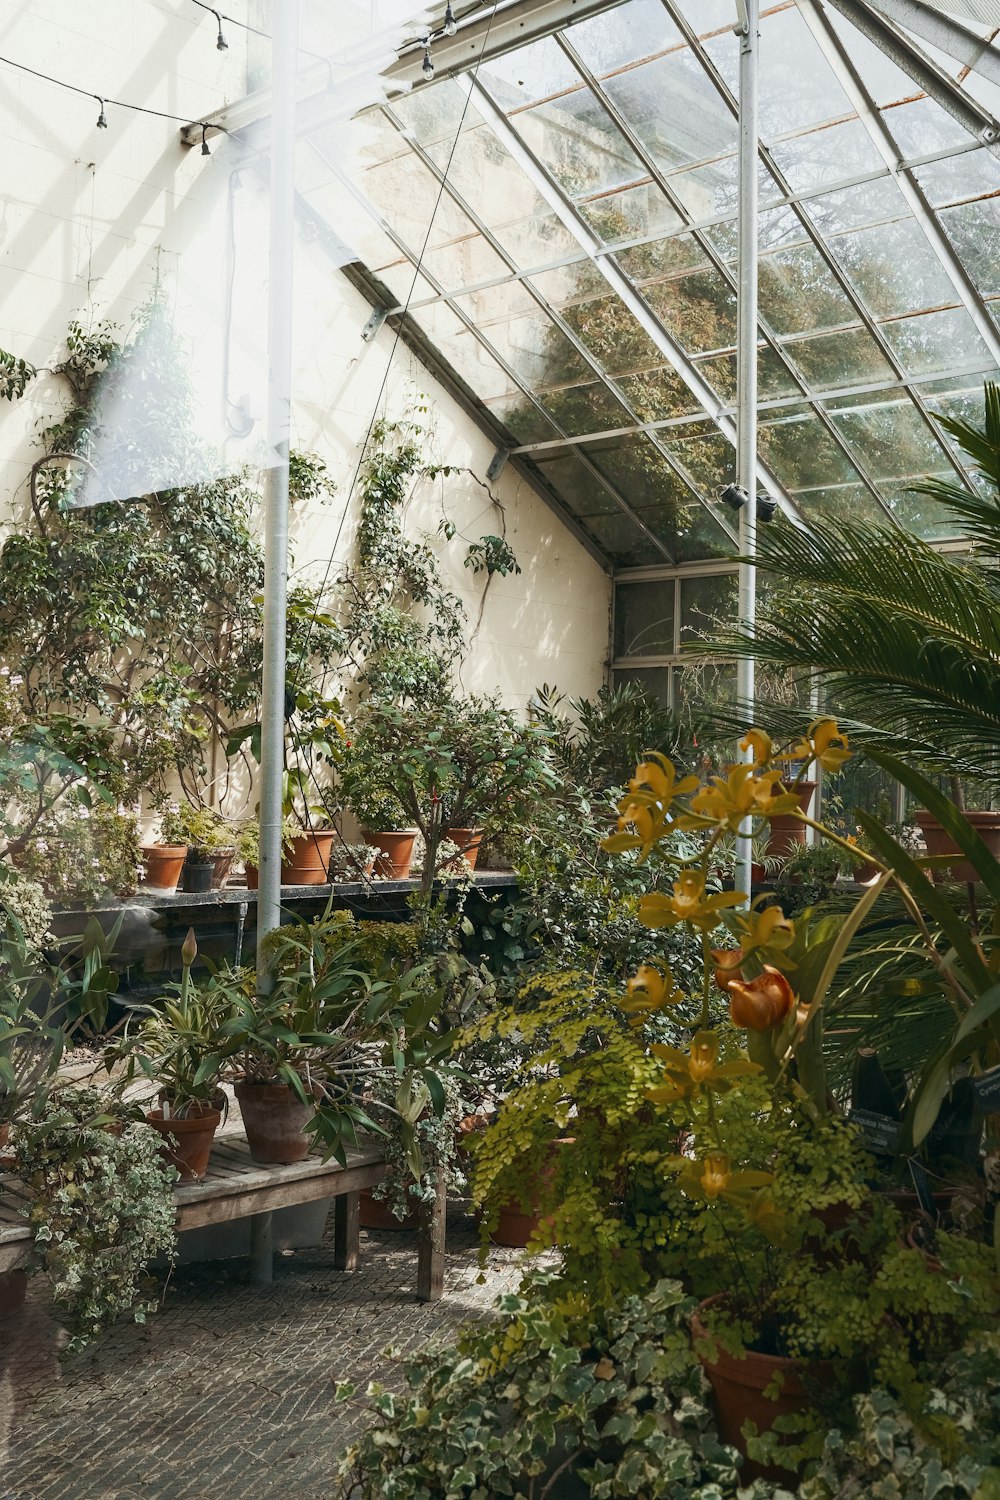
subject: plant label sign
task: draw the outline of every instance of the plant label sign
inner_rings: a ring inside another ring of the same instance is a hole
[[[859,1130],[864,1147],[875,1154],[891,1156],[897,1153],[900,1139],[901,1127],[899,1122],[876,1112],[852,1107],[848,1114],[848,1118]]]
[[[1000,1065],[973,1079],[973,1086],[977,1101],[981,1110],[986,1114],[1000,1113]]]

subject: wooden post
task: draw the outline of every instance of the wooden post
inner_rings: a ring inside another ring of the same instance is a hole
[[[268,1211],[250,1216],[250,1261],[251,1279],[256,1285],[267,1285],[273,1282],[273,1211]]]
[[[445,1172],[440,1169],[437,1179],[437,1188],[434,1200],[421,1206],[418,1240],[418,1260],[417,1293],[418,1299],[424,1301],[439,1300],[443,1294],[444,1282],[444,1261],[447,1197],[447,1185]]]
[[[335,1253],[334,1265],[338,1270],[352,1272],[358,1269],[360,1258],[360,1193],[354,1192],[337,1196],[334,1201],[335,1224],[334,1231]]]

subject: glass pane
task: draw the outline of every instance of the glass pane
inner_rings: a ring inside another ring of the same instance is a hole
[[[440,284],[444,290],[450,292],[497,277],[509,274],[509,267],[480,234],[475,234],[424,254],[423,266]]]
[[[736,150],[738,136],[736,122],[698,60],[685,48],[605,80],[604,87],[660,169],[668,172],[695,162],[707,160]]]
[[[603,369],[612,375],[657,367],[662,362],[663,354],[632,314],[615,295],[605,297],[564,307],[562,316]]]
[[[894,371],[869,333],[862,329],[842,331],[805,340],[797,340],[785,345],[785,351],[802,373],[811,389],[822,390],[894,379]]]
[[[618,264],[634,283],[639,286],[650,280],[661,279],[679,274],[706,262],[706,252],[692,235],[680,234],[647,244],[620,251],[615,258]]]
[[[979,200],[941,211],[939,217],[948,236],[981,294],[990,295],[1000,291],[1000,199],[991,198]]]
[[[674,553],[678,562],[695,561],[717,557],[732,557],[738,549],[735,541],[722,527],[702,504],[690,507],[687,524],[679,527],[674,539]]]
[[[882,332],[907,372],[914,373],[962,367],[982,369],[991,363],[988,352],[969,314],[963,309],[953,309],[890,321],[882,325]]]
[[[682,379],[671,367],[661,367],[631,376],[619,377],[616,383],[622,394],[642,421],[653,422],[700,412],[698,403]]]
[[[806,491],[796,495],[796,499],[807,521],[820,517],[830,520],[871,523],[886,522],[885,514],[864,485],[860,484],[846,484]]]
[[[586,360],[541,309],[529,314],[486,322],[475,321],[482,335],[528,389],[537,391],[552,386],[578,382],[592,373]]]
[[[937,103],[925,97],[912,102],[892,107],[883,111],[883,118],[904,158],[918,157],[968,143],[972,139],[962,126]],[[907,92],[913,93],[913,84]]]
[[[763,401],[780,399],[789,396],[802,394],[801,388],[781,358],[769,345],[759,345],[758,350],[758,398]],[[736,403],[737,357],[732,353],[698,361],[698,370],[710,383],[723,400],[729,403]]]
[[[452,79],[440,79],[432,89],[423,89],[409,95],[392,99],[392,112],[418,143],[425,146],[443,140],[452,141],[467,118],[468,100],[462,89]],[[333,132],[332,146],[339,150],[336,132]]]
[[[619,190],[578,204],[580,213],[605,245],[614,245],[635,239],[668,232],[680,226],[683,221],[657,187],[650,180],[635,187]]]
[[[888,317],[913,310],[920,310],[955,301],[954,288],[923,232],[913,220],[907,219],[836,237],[830,247],[871,310],[879,317]]]
[[[759,432],[759,448],[761,454],[785,488],[792,491],[833,484],[856,482],[859,477],[854,466],[818,419],[806,408],[793,414],[762,423]]]
[[[562,90],[578,87],[582,80],[571,62],[552,38],[545,38],[516,50],[480,63],[477,70],[478,81],[482,83],[502,109],[509,111],[520,109],[529,104],[545,99]]]
[[[572,514],[581,518],[621,513],[617,501],[589,468],[580,462],[575,452],[557,451],[551,457],[546,454],[535,455],[532,461]]]
[[[674,584],[671,579],[651,582],[617,584],[615,592],[614,658],[626,657],[675,654],[674,631]]]
[[[602,382],[591,382],[558,390],[549,390],[541,398],[543,406],[566,434],[573,436],[631,425],[633,419],[628,411]]]
[[[591,71],[599,75],[617,68],[624,64],[661,52],[681,42],[681,34],[667,15],[660,0],[632,0],[629,4],[578,24],[567,31],[567,39]]]
[[[715,271],[703,271],[647,287],[644,293],[651,308],[687,351],[697,353],[732,347],[736,336],[736,299],[729,287]]]
[[[587,520],[586,527],[606,557],[622,566],[637,566],[664,562],[664,556],[660,549],[624,513],[617,516],[594,517]]]
[[[588,88],[582,88],[512,117],[511,122],[528,146],[574,199],[637,180],[648,175],[610,118]]]
[[[761,23],[760,62],[760,109],[762,138],[767,141],[852,112],[850,102],[799,13],[792,9],[765,16]]]
[[[830,413],[836,426],[871,474],[877,479],[923,475],[937,471],[943,466],[941,448],[915,408],[908,402],[904,404],[881,402],[846,408],[832,408]]]
[[[559,435],[555,426],[524,396],[501,398],[488,403],[488,408],[495,418],[505,426],[518,444],[551,440]]]
[[[882,487],[882,494],[897,520],[906,528],[929,540],[936,541],[955,538],[961,536],[961,527],[956,521],[953,514],[949,512],[932,497],[916,494],[905,485]],[[940,476],[954,481],[955,475],[949,471]]]
[[[934,206],[997,191],[997,160],[991,151],[985,148],[955,155],[917,168],[915,174],[929,201]]]
[[[884,165],[864,126],[855,119],[782,142],[775,142],[771,148],[776,165],[785,175],[794,191],[801,192],[809,191],[828,183],[864,173],[883,170]]]
[[[823,234],[828,236],[875,222],[882,222],[909,215],[908,207],[897,184],[889,176],[810,199],[804,205],[812,221]]]
[[[638,509],[671,507],[687,503],[693,498],[688,488],[672,469],[664,456],[647,436],[636,434],[606,442],[587,444],[587,454],[594,466],[612,483],[631,507]]]
[[[681,642],[704,636],[721,624],[730,623],[736,618],[738,601],[738,582],[735,573],[686,579],[681,580]]]
[[[733,479],[735,471],[735,454],[732,445],[721,434],[707,429],[685,438],[675,436],[672,428],[662,432],[660,438],[706,497],[715,496],[719,489]]]
[[[460,325],[457,330],[449,332],[445,319],[454,322],[454,314],[440,305],[419,310],[417,321],[425,328],[440,353],[481,399],[485,400],[517,392],[517,384],[500,365],[474,333]]]
[[[669,702],[670,667],[663,667],[616,669],[613,674],[613,681],[616,686],[628,683],[634,683],[641,687],[648,695],[666,707]]]
[[[762,256],[760,264],[760,315],[777,334],[803,333],[857,321],[857,314],[818,251],[812,245],[799,245]]]
[[[735,154],[675,174],[670,180],[670,187],[680,200],[692,221],[698,223],[718,218],[723,219],[736,214],[738,203],[738,162]]]

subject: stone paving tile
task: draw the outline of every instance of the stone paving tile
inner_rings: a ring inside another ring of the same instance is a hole
[[[362,1388],[373,1377],[396,1389],[403,1384],[401,1370],[383,1356],[388,1345],[410,1353],[487,1313],[497,1295],[518,1285],[521,1253],[493,1250],[481,1282],[475,1229],[463,1214],[449,1216],[445,1297],[435,1305],[415,1300],[416,1247],[413,1233],[363,1232],[361,1270],[350,1276],[335,1271],[330,1236],[323,1245],[276,1258],[274,1285],[262,1289],[249,1286],[243,1261],[188,1266],[173,1274],[161,1309],[145,1326],[122,1322],[101,1344],[70,1361],[58,1361],[61,1335],[49,1316],[45,1282],[33,1282],[24,1314],[0,1324],[0,1500],[289,1500],[330,1500],[335,1464],[363,1420],[365,1402],[336,1403],[334,1383],[350,1378]]]

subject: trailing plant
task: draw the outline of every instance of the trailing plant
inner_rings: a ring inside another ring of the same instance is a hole
[[[522,570],[511,547],[505,538],[492,535],[484,535],[476,542],[469,543],[467,550],[464,566],[471,569],[474,574],[484,572],[490,576],[497,574],[504,576],[511,574],[520,574]]]
[[[0,350],[0,398],[12,402],[22,397],[30,381],[35,378],[38,372],[36,368],[27,361],[4,350]]]
[[[326,501],[332,497],[336,487],[325,462],[318,454],[292,448],[289,453],[289,499],[294,502]]]
[[[534,1500],[584,1493],[602,1500],[640,1496],[653,1500],[718,1500],[736,1493],[736,1454],[722,1446],[712,1430],[702,1378],[691,1356],[685,1320],[690,1307],[677,1283],[663,1282],[643,1298],[631,1297],[616,1309],[595,1308],[566,1294],[559,1282],[536,1276],[520,1293],[500,1299],[498,1319],[483,1330],[468,1334],[454,1348],[432,1350],[406,1364],[408,1392],[400,1396],[376,1384],[368,1388],[374,1422],[339,1464],[339,1500],[424,1500],[462,1495],[467,1500],[491,1500],[504,1494]],[[353,1386],[338,1386],[341,1400],[355,1395]]]
[[[460,1151],[459,1123],[472,1112],[472,1103],[464,1097],[461,1081],[448,1073],[441,1078],[443,1102],[440,1112],[433,1108],[428,1088],[421,1084],[403,1099],[406,1115],[401,1114],[398,1084],[395,1079],[377,1080],[365,1104],[370,1116],[383,1133],[382,1150],[389,1170],[372,1191],[373,1197],[383,1203],[400,1222],[421,1205],[435,1202],[442,1173],[447,1192],[453,1196],[463,1194],[467,1185],[466,1159]],[[412,1130],[421,1169],[416,1175],[413,1170],[414,1150],[409,1138]]]
[[[20,1124],[15,1139],[16,1168],[30,1198],[24,1213],[32,1229],[38,1266],[51,1280],[55,1305],[70,1334],[64,1355],[75,1354],[111,1326],[125,1312],[141,1324],[158,1303],[148,1286],[147,1265],[157,1255],[173,1261],[176,1242],[173,1184],[178,1174],[160,1155],[160,1137],[127,1108],[122,1107],[97,1090],[65,1088],[51,1095],[40,1114]]]

